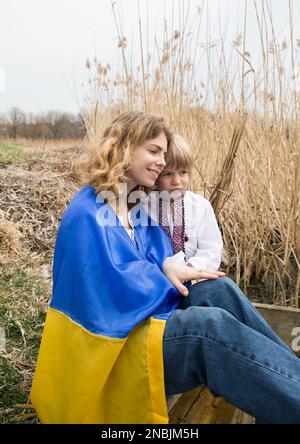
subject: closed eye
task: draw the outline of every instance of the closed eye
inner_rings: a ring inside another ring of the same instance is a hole
[[[157,149],[155,150],[153,150],[149,149],[149,151],[156,154],[162,151],[163,151],[162,148],[153,144],[149,145],[153,147]],[[167,152],[165,152],[163,153],[164,157],[165,158],[167,154]]]

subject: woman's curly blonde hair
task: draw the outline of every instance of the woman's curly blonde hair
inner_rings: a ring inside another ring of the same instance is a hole
[[[76,165],[76,169],[85,184],[92,186],[98,192],[109,190],[118,195],[120,183],[128,183],[130,179],[131,156],[134,148],[148,140],[155,138],[163,132],[166,135],[168,151],[170,149],[173,139],[172,132],[165,123],[164,119],[144,112],[127,112],[121,114],[116,118],[112,122],[105,130],[102,137],[97,145],[92,146],[84,156],[80,158]],[[146,192],[150,191],[142,187],[138,187]]]

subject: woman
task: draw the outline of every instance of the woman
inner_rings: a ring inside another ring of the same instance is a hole
[[[172,135],[163,120],[144,113],[132,112],[120,115],[106,129],[99,145],[90,151],[81,163],[81,170],[87,184],[74,198],[65,213],[59,228],[55,250],[53,276],[53,293],[48,312],[31,393],[32,401],[43,423],[168,423],[165,394],[178,393],[204,383],[213,391],[263,421],[296,422],[300,417],[300,364],[293,354],[271,330],[237,287],[220,272],[201,272],[181,264],[165,262],[166,258],[173,254],[167,234],[143,212],[142,204],[128,210],[140,195],[152,186],[165,165],[164,156],[172,147]],[[187,289],[183,282],[193,279],[208,279]]]

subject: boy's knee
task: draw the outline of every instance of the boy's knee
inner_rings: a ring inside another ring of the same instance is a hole
[[[221,277],[216,280],[215,285],[215,289],[219,291],[219,293],[223,295],[226,291],[227,294],[242,296],[243,294],[240,288],[239,287],[231,278],[227,277]]]
[[[218,283],[218,285],[223,286],[234,288],[238,287],[237,286],[237,284],[230,278],[226,276],[222,277],[221,277],[216,280]]]
[[[198,328],[203,326],[207,332],[212,331],[216,331],[216,329],[223,328],[222,326],[227,322],[232,315],[224,309],[217,307],[199,307],[193,306],[186,309],[185,312],[187,319],[186,318],[188,328],[191,328],[191,330],[197,330]]]
[[[226,277],[222,277],[212,280],[208,280],[200,282],[194,285],[190,288],[190,293],[193,294],[205,295],[207,290],[210,293],[215,292],[213,293],[217,296],[218,295],[223,296],[224,292],[228,291],[232,292],[234,290],[235,292],[238,287],[230,278]]]

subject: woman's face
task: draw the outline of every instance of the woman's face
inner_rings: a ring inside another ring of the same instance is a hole
[[[134,189],[138,184],[149,188],[153,187],[156,180],[166,165],[165,158],[167,151],[167,139],[163,131],[158,137],[146,141],[135,148],[132,154],[131,167],[131,181],[128,188]]]

